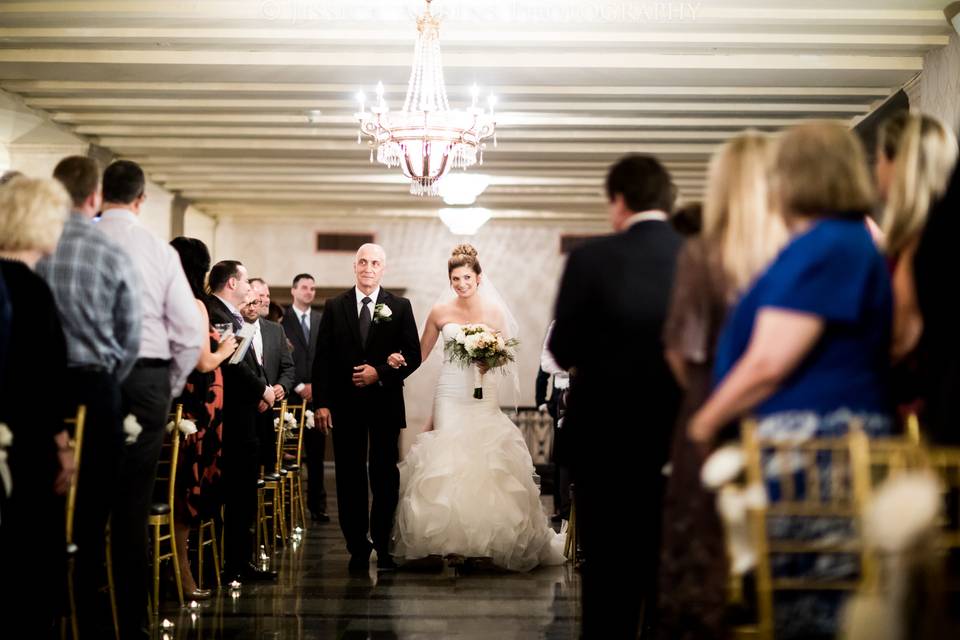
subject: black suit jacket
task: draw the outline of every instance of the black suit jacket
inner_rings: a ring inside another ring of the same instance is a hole
[[[229,364],[229,358],[221,364],[224,383],[224,444],[250,441],[256,439],[255,422],[258,406],[267,385],[267,381],[262,368],[258,365],[252,346],[240,362],[233,365]],[[206,300],[211,323],[230,323],[234,328],[235,333],[240,331],[241,325],[226,306],[216,296],[211,296]]]
[[[273,385],[280,384],[288,395],[295,385],[294,361],[287,343],[287,339],[283,329],[279,323],[260,318],[260,326],[263,348],[263,366],[264,374],[268,384]]]
[[[928,436],[936,444],[960,445],[960,402],[956,401],[960,393],[960,343],[957,339],[957,321],[960,316],[960,302],[955,295],[948,293],[954,290],[956,277],[952,265],[956,259],[956,247],[960,226],[960,165],[958,165],[948,188],[942,199],[932,208],[914,258],[914,275],[918,301],[923,318],[923,332],[917,352],[920,374],[910,371],[911,378],[919,378],[920,394],[924,401],[922,420]]]
[[[405,412],[402,381],[420,366],[421,360],[417,329],[410,302],[381,288],[375,304],[383,304],[390,308],[392,315],[388,320],[376,321],[371,325],[365,345],[361,342],[355,289],[351,289],[327,301],[320,325],[312,378],[314,408],[330,408],[336,426],[337,421],[371,420],[392,426],[405,427]],[[378,371],[379,383],[359,389],[352,384],[353,368],[362,364],[369,364]],[[395,370],[386,364],[387,357],[394,352],[402,353],[408,365]]]
[[[560,366],[573,372],[565,423],[572,427],[573,470],[576,476],[608,477],[618,474],[659,475],[667,454],[680,394],[664,358],[662,335],[681,238],[667,222],[651,221],[635,223],[627,231],[588,242],[570,253],[556,303],[556,323],[548,347]]]
[[[312,383],[312,369],[316,354],[317,341],[322,314],[315,310],[310,310],[310,334],[309,341],[305,339],[296,310],[291,306],[285,310],[282,325],[287,337],[293,346],[293,351],[292,355],[295,366],[295,371],[293,388],[302,383],[307,384]]]

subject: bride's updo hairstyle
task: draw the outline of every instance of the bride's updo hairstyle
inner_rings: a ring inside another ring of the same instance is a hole
[[[479,275],[483,272],[477,257],[479,252],[470,244],[460,244],[454,248],[448,261],[448,277],[453,270],[459,267],[469,267],[475,274]]]

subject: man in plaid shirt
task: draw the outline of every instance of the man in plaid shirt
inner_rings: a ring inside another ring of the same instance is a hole
[[[105,582],[103,571],[105,526],[109,515],[124,444],[120,383],[130,372],[138,356],[141,337],[141,312],[138,276],[131,259],[123,248],[100,231],[93,220],[101,205],[100,171],[94,159],[73,155],[62,160],[54,170],[54,176],[65,186],[73,202],[73,210],[66,223],[55,253],[39,262],[36,270],[50,286],[61,318],[68,350],[67,400],[71,413],[79,403],[88,406],[75,514],[75,541],[78,547],[76,570],[79,621],[84,637],[102,637],[106,632],[112,634],[105,604],[97,601],[99,586]]]

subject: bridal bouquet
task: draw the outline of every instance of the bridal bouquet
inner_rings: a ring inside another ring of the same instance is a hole
[[[456,335],[445,343],[444,350],[451,361],[459,361],[464,367],[474,365],[474,387],[473,398],[483,399],[481,364],[488,369],[499,368],[515,360],[514,348],[520,343],[516,338],[504,339],[501,333],[483,324],[463,325]]]

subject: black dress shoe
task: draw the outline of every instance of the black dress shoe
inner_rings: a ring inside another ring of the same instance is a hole
[[[315,512],[311,511],[311,521],[317,523],[330,523],[330,516],[325,512]]]
[[[244,582],[271,581],[277,580],[278,576],[277,571],[266,569],[261,569],[251,565],[243,568],[240,574],[239,581]]]
[[[369,571],[369,552],[365,555],[361,554],[359,555],[351,555],[348,565],[348,570],[352,573],[358,573],[362,572],[365,573]]]
[[[377,565],[377,571],[389,571],[396,570],[398,566],[389,554],[378,554]]]

